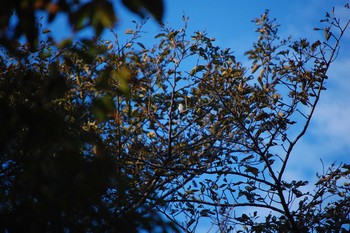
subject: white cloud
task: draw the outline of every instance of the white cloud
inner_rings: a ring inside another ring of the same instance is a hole
[[[322,96],[318,107],[316,110],[311,131],[311,135],[321,138],[321,137],[336,146],[340,149],[349,148],[350,142],[350,122],[349,118],[350,114],[350,81],[349,76],[350,58],[345,60],[341,60],[334,63],[329,75],[330,77],[328,82],[329,84],[328,90],[325,91]]]
[[[297,145],[290,159],[285,175],[288,180],[299,180],[306,179],[310,181],[310,189],[316,180],[315,172],[322,173],[322,169],[327,169],[333,162],[349,162],[348,158],[350,149],[350,94],[350,80],[349,75],[350,59],[339,59],[332,64],[332,68],[329,73],[329,77],[327,90],[322,93],[321,98],[315,112],[309,128],[306,134]],[[324,168],[323,167],[321,160],[324,162]]]

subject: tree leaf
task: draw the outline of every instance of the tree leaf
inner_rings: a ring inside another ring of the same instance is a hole
[[[105,95],[100,98],[95,99],[93,102],[92,107],[92,111],[97,120],[101,122],[109,118],[110,114],[112,114],[115,110],[115,105],[112,97],[108,95]]]
[[[251,166],[247,165],[245,171],[246,172],[252,173],[254,176],[258,176],[259,172],[259,169]]]

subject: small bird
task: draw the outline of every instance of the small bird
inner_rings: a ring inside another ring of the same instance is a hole
[[[185,107],[181,102],[178,106],[178,110],[181,114],[182,113],[186,111]]]

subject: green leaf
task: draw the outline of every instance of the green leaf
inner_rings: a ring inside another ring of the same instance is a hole
[[[122,0],[123,4],[131,11],[137,14],[143,18],[145,17],[144,12],[145,10],[150,14],[159,22],[161,22],[163,17],[164,11],[164,5],[163,0]]]
[[[103,2],[103,4],[101,3],[99,3],[99,8],[97,8],[97,15],[100,23],[105,27],[112,27],[114,24],[116,20],[116,17],[113,9],[114,9],[112,4],[109,2]]]
[[[112,76],[114,79],[118,81],[118,85],[121,92],[123,93],[128,97],[130,93],[130,88],[129,84],[131,83],[133,77],[132,77],[130,69],[127,67],[123,67],[116,71],[112,72]]]
[[[106,120],[115,110],[115,105],[112,97],[108,95],[105,95],[100,98],[94,100],[92,106],[92,112],[98,121],[101,121],[99,122]]]
[[[151,13],[158,22],[161,22],[164,14],[164,5],[163,0],[140,0],[145,3],[144,4],[145,8]]]
[[[74,30],[78,31],[86,27],[91,26],[93,27],[97,35],[101,34],[104,28],[108,27],[112,27],[117,19],[114,12],[113,4],[109,2],[105,1],[97,1],[99,2],[92,1],[94,2],[89,2],[83,5],[75,12],[70,16],[70,23],[74,26]]]

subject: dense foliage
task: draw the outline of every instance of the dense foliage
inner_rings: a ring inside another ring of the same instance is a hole
[[[66,15],[68,28],[71,26],[75,32],[89,28],[93,29],[96,37],[100,36],[105,28],[112,28],[118,20],[118,16],[116,12],[117,5],[115,0],[95,0],[91,1],[73,0],[62,0],[58,1],[52,0],[4,0],[0,9],[0,44],[4,45],[9,50],[15,52],[15,47],[12,42],[24,36],[28,42],[31,50],[35,50],[38,44],[39,29],[40,22],[39,17],[43,18],[51,23],[55,20],[57,15]],[[143,17],[148,14],[152,15],[160,23],[164,13],[164,5],[163,0],[122,0],[122,5],[131,11]]]
[[[348,25],[341,25],[332,12],[325,17],[325,41],[310,42],[306,39],[295,40],[278,38],[278,24],[266,12],[254,21],[257,25],[258,40],[246,54],[253,64],[248,69],[234,57],[230,49],[223,49],[215,45],[215,40],[207,37],[205,33],[195,32],[191,38],[187,37],[186,25],[180,31],[163,27],[163,32],[155,37],[158,43],[149,48],[142,44],[141,27],[127,31],[131,38],[124,44],[102,40],[94,44],[81,42],[58,48],[50,39],[41,41],[36,51],[29,50],[27,45],[16,44],[16,56],[4,52],[1,57],[0,86],[0,189],[0,230],[9,232],[28,231],[87,231],[134,232],[144,229],[154,232],[158,230],[195,232],[202,218],[209,220],[222,232],[236,231],[257,232],[339,232],[349,229],[349,184],[350,166],[345,164],[333,166],[320,176],[313,193],[302,191],[308,181],[286,180],[285,171],[294,147],[306,132],[328,77],[327,72],[338,51],[341,39]],[[164,217],[173,223],[164,222]]]
[[[91,100],[96,98],[89,99],[89,94],[93,95],[93,87],[88,87],[88,76],[82,87],[75,75],[81,75],[83,71],[82,60],[78,63],[79,56],[65,49],[61,51],[53,51],[53,46],[48,42],[43,42],[38,53],[29,53],[25,45],[18,47],[18,52],[23,56],[19,58],[2,57],[0,83],[1,88],[0,95],[0,136],[1,166],[0,227],[1,231],[20,232],[35,232],[62,231],[66,229],[73,231],[100,231],[117,229],[117,232],[136,232],[138,228],[153,229],[151,225],[161,221],[157,214],[152,215],[152,210],[146,213],[135,209],[126,209],[130,202],[136,202],[128,197],[129,185],[128,174],[124,171],[115,154],[111,153],[112,148],[105,142],[91,114]]]

